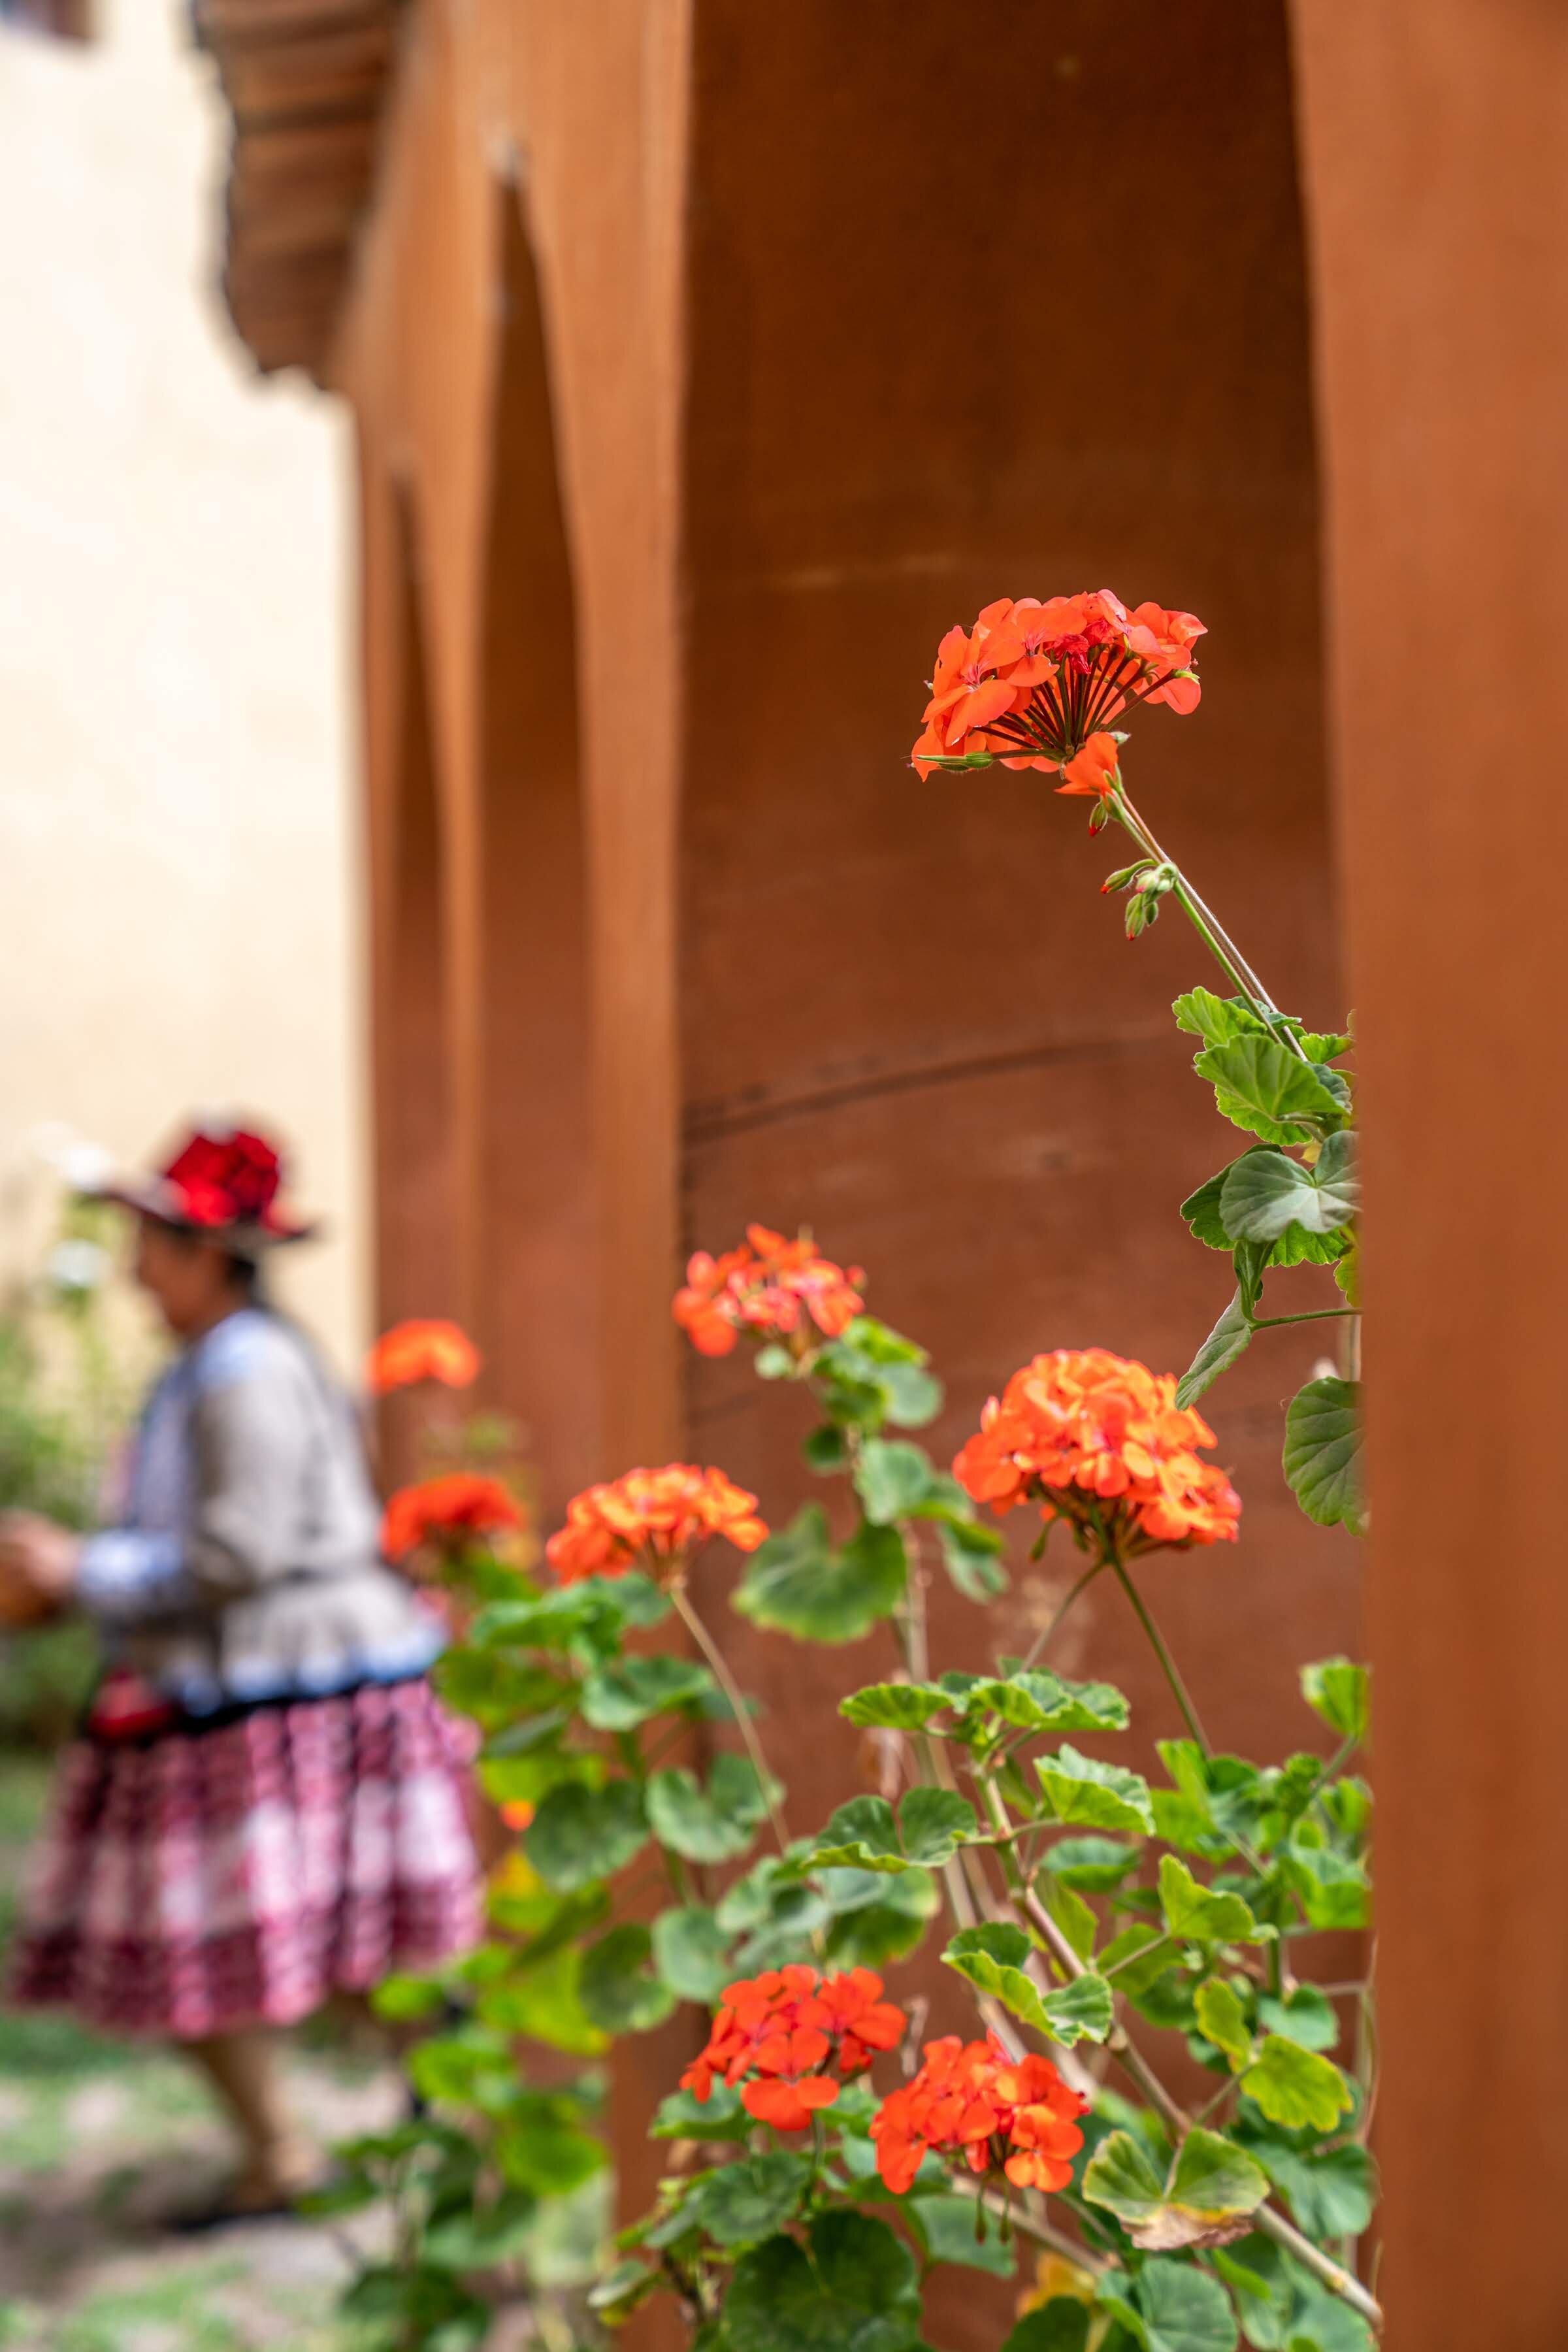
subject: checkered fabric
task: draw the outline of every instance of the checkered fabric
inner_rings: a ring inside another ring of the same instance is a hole
[[[258,1706],[212,1727],[187,1725],[136,1741],[79,1740],[62,1758],[50,1823],[34,1859],[6,1997],[19,2006],[65,2005],[115,2032],[193,2039],[258,2021],[284,2025],[309,2016],[336,1990],[365,1990],[391,1969],[426,1969],[472,1947],[483,1931],[482,1885],[465,1806],[467,1742],[422,1677],[326,1697]]]

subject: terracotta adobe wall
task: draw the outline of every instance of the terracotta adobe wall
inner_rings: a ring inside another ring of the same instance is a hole
[[[1378,1677],[1390,2352],[1557,2351],[1568,2323],[1555,2224],[1563,2205],[1562,1577],[1557,1573],[1563,1124],[1541,1057],[1561,990],[1551,882],[1561,864],[1562,665],[1523,655],[1563,567],[1560,441],[1568,373],[1562,185],[1568,34],[1557,0],[1292,0],[1293,62],[1279,0],[1194,0],[1157,25],[1076,0],[1031,10],[736,0],[199,0],[239,116],[228,289],[262,364],[306,363],[351,394],[363,440],[367,726],[374,862],[384,1306],[468,1315],[533,1427],[550,1497],[631,1459],[700,1451],[784,1502],[802,1490],[785,1412],[728,1366],[679,1361],[665,1308],[682,1251],[762,1213],[870,1264],[878,1307],[931,1342],[952,1389],[943,1444],[1029,1348],[1084,1337],[1179,1363],[1215,1305],[1215,1263],[1184,1242],[1169,1203],[1227,1148],[1165,1030],[1162,1002],[1194,968],[1171,924],[1129,952],[1092,888],[1106,859],[1034,782],[915,783],[900,763],[936,635],[991,593],[1103,583],[1193,606],[1211,624],[1200,716],[1141,721],[1129,772],[1221,905],[1244,904],[1279,992],[1321,1014],[1335,1010],[1316,613],[1326,584],[1368,1137],[1373,1643]],[[1287,1509],[1275,1469],[1279,1403],[1306,1366],[1308,1348],[1254,1353],[1215,1407],[1248,1509],[1236,1559],[1175,1566],[1158,1591],[1227,1741],[1291,1737],[1290,1659],[1358,1640],[1352,1563]],[[771,1693],[781,1741],[881,1654],[810,1657],[741,1637],[744,1675]],[[1130,1680],[1145,1731],[1169,1723],[1110,1611],[1083,1625],[1097,1667]],[[637,2197],[637,2122],[669,2053],[637,2044],[621,2065],[622,2152]],[[837,1790],[847,1748],[792,1757],[802,1811]],[[1433,1131],[1436,1067],[1474,1110],[1461,1147]],[[1327,564],[1320,583],[1314,438],[1325,447]],[[1499,2005],[1498,1952],[1527,1956],[1516,1994]],[[1020,1631],[1048,1596],[1037,1578],[1009,1606]],[[1314,277],[1304,286],[1294,112]]]
[[[359,414],[363,452],[367,709],[378,936],[384,1296],[390,1311],[456,1307],[491,1349],[498,1392],[529,1419],[547,1494],[676,1450],[721,1462],[783,1515],[806,1492],[791,1402],[675,1351],[667,1303],[686,1248],[730,1242],[748,1215],[796,1224],[872,1269],[877,1309],[931,1345],[951,1391],[936,1444],[950,1451],[990,1388],[1036,1347],[1094,1340],[1179,1366],[1223,1303],[1223,1267],[1184,1236],[1173,1206],[1229,1150],[1165,1010],[1200,967],[1173,922],[1131,950],[1096,887],[1111,856],[1085,836],[1083,810],[1022,777],[919,784],[905,764],[937,635],[991,595],[1103,584],[1194,608],[1211,625],[1200,715],[1141,719],[1129,762],[1136,791],[1223,906],[1245,905],[1278,992],[1325,1017],[1336,1009],[1317,635],[1316,489],[1289,80],[1282,12],[1197,0],[1158,57],[1089,0],[1021,17],[1001,0],[968,10],[964,46],[1009,55],[1004,77],[957,73],[944,12],[799,0],[788,8],[426,6],[413,18],[384,128],[382,179],[331,369]],[[1242,1548],[1161,1571],[1157,1597],[1226,1744],[1269,1749],[1297,1733],[1292,1661],[1357,1642],[1351,1555],[1301,1526],[1279,1477],[1279,1407],[1312,1360],[1305,1340],[1257,1357],[1222,1394],[1221,1443],[1248,1504]],[[881,1668],[885,1645],[810,1654],[736,1630],[740,1672],[765,1695],[803,1822],[853,1785],[853,1743],[831,1731],[833,1699]],[[1110,1602],[1086,1610],[1068,1659],[1128,1684],[1143,1738],[1176,1726]],[[939,1634],[956,1662],[1028,1635],[1064,1568],[1048,1559],[992,1622],[942,1596]],[[706,1569],[715,1614],[730,1569]]]
[[[1555,891],[1568,840],[1560,749],[1568,734],[1568,672],[1536,616],[1568,573],[1563,435],[1568,390],[1568,15],[1547,0],[1407,0],[1348,13],[1330,0],[1295,0],[1299,82],[1312,224],[1339,765],[1345,815],[1352,974],[1363,1034],[1369,1328],[1368,1436],[1374,1508],[1368,1597],[1377,1685],[1384,2231],[1390,2352],[1555,2352],[1568,2338],[1561,2217],[1568,2192],[1565,1825],[1568,1623],[1562,1506],[1568,1116],[1560,1076],[1563,928]]]

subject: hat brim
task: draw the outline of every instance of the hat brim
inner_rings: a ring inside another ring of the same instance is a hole
[[[317,1238],[321,1228],[318,1220],[282,1221],[272,1226],[240,1221],[223,1225],[197,1223],[184,1213],[178,1191],[160,1176],[142,1178],[118,1177],[82,1189],[81,1197],[116,1204],[217,1244],[237,1256],[257,1257],[277,1248]]]

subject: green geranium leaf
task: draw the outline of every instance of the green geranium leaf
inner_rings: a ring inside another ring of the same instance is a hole
[[[1345,1524],[1352,1532],[1363,1532],[1363,1517],[1360,1467],[1361,1440],[1357,1385],[1334,1375],[1311,1381],[1296,1394],[1287,1411],[1283,1465],[1286,1477],[1306,1515],[1320,1525]]]
[[[957,1793],[938,1788],[918,1787],[910,1790],[899,1807],[899,1826],[904,1852],[912,1863],[933,1869],[948,1860],[957,1848],[975,1837],[977,1826],[973,1806]]]
[[[1072,1683],[1046,1668],[1019,1669],[1005,1678],[982,1679],[967,1693],[965,1713],[986,1709],[1016,1727],[1042,1733],[1061,1730],[1111,1731],[1127,1728],[1131,1715],[1125,1696],[1109,1683]]]
[[[870,1438],[862,1444],[853,1480],[868,1518],[877,1525],[890,1525],[914,1509],[926,1497],[933,1480],[933,1467],[922,1448],[909,1442]]]
[[[426,2228],[419,2245],[423,2258],[439,2266],[458,2271],[483,2269],[509,2261],[524,2251],[536,2228],[537,2200],[526,2192],[510,2189],[488,2206],[447,2214]]]
[[[579,1947],[567,1946],[505,1982],[490,1985],[480,1993],[477,2007],[479,2019],[510,2037],[522,2036],[574,2055],[595,2056],[606,2048],[606,2035],[587,2017],[579,1995],[583,1955]]]
[[[1257,1937],[1257,1923],[1247,1904],[1237,1895],[1201,1887],[1184,1863],[1169,1853],[1161,1858],[1159,1875],[1161,1906],[1169,1932],[1177,1939],[1218,1943],[1245,1941]]]
[[[1195,1402],[1239,1357],[1250,1343],[1253,1328],[1238,1291],[1227,1305],[1176,1387],[1176,1402],[1183,1409]]]
[[[714,1759],[705,1791],[690,1770],[684,1768],[667,1769],[649,1777],[646,1793],[648,1823],[660,1843],[688,1860],[707,1864],[736,1858],[747,1850],[767,1812],[766,1798],[750,1760],[726,1751]]]
[[[1226,1181],[1239,1161],[1218,1172],[1182,1202],[1180,1213],[1194,1237],[1210,1248],[1229,1252],[1233,1246],[1233,1241],[1223,1222],[1220,1212],[1221,1198]]]
[[[821,2213],[809,2227],[809,2250],[790,2235],[773,2236],[743,2255],[736,2266],[724,2310],[725,2352],[914,2352],[921,2332],[921,2298],[914,2258],[887,2224],[855,2210]]]
[[[616,1779],[595,1790],[571,1781],[549,1790],[522,1841],[528,1859],[547,1885],[562,1892],[572,1892],[615,1874],[631,1860],[647,1839],[648,1825],[638,1793],[632,1782]]]
[[[999,1530],[965,1519],[942,1516],[937,1523],[938,1540],[950,1580],[966,1599],[984,1605],[1008,1589],[1008,1574],[998,1556],[1005,1541]]]
[[[802,1639],[834,1644],[858,1640],[903,1600],[908,1567],[902,1541],[895,1528],[863,1525],[850,1542],[836,1551],[829,1543],[826,1517],[819,1506],[805,1506],[788,1528],[769,1538],[751,1557],[742,1579],[732,1596],[732,1605],[753,1622]]]
[[[1055,1758],[1037,1759],[1035,1768],[1052,1818],[1065,1825],[1152,1833],[1154,1825],[1148,1785],[1136,1772],[1085,1757],[1065,1743]]]
[[[1290,2207],[1299,2226],[1314,2241],[1361,2235],[1370,2225],[1376,2200],[1376,2179],[1372,2158],[1364,2147],[1350,2143],[1325,2150],[1302,2151],[1271,2144],[1255,2146],[1253,2151]]]
[[[910,2197],[902,2210],[914,2221],[924,2240],[929,2261],[978,2269],[1000,2277],[1012,2278],[1017,2270],[1018,2250],[1016,2239],[1003,2240],[997,2222],[990,2220],[973,2200],[956,2193]]]
[[[1295,1222],[1310,1229],[1327,1230],[1315,1223],[1319,1205],[1310,1172],[1297,1160],[1276,1150],[1250,1152],[1228,1171],[1219,1196],[1220,1220],[1228,1240],[1275,1241]]]
[[[1339,1267],[1342,1260],[1353,1256],[1357,1238],[1354,1226],[1340,1226],[1321,1234],[1308,1232],[1300,1225],[1291,1225],[1270,1248],[1267,1262],[1269,1266],[1291,1266],[1303,1264]]]
[[[1277,1999],[1267,1994],[1258,1996],[1258,2023],[1267,2031],[1275,2032],[1315,2051],[1331,2051],[1340,2040],[1340,2024],[1332,2001],[1314,1988],[1300,1984],[1287,1997]]]
[[[852,1800],[837,1810],[824,1832],[813,1860],[825,1866],[900,1873],[911,1866],[935,1868],[949,1859],[958,1845],[973,1838],[977,1827],[973,1805],[954,1792],[931,1788],[915,1788],[902,1799],[897,1823],[886,1800],[867,1797]]]
[[[495,2159],[508,2182],[538,2197],[563,2195],[605,2168],[609,2152],[602,2141],[552,2108],[552,2103],[544,2100],[527,2103],[519,2117],[498,2131],[493,2146]]]
[[[808,1466],[819,1475],[828,1475],[842,1470],[848,1462],[848,1451],[844,1430],[829,1422],[810,1432],[802,1444],[802,1454]]]
[[[1342,1738],[1364,1741],[1369,1725],[1369,1670],[1342,1656],[1306,1665],[1301,1669],[1301,1688],[1304,1698],[1323,1721]]]
[[[1342,1115],[1341,1101],[1315,1070],[1270,1036],[1257,1034],[1210,1045],[1196,1055],[1194,1067],[1215,1086],[1218,1110],[1234,1124],[1275,1145],[1302,1145],[1313,1139],[1313,1122],[1340,1126]]]
[[[852,1799],[837,1808],[824,1829],[813,1859],[822,1864],[865,1870],[900,1871],[905,1865],[892,1808],[884,1799],[868,1796]]]
[[[1377,2342],[1366,2322],[1345,2304],[1327,2291],[1307,2285],[1300,2292],[1289,2339],[1289,2352],[1377,2352]]]
[[[1239,2073],[1250,2063],[1254,2053],[1254,2042],[1243,2003],[1231,1985],[1222,1978],[1210,1977],[1198,1985],[1194,1995],[1194,2011],[1199,2031],[1225,2054],[1233,2073]]]
[[[910,1868],[892,1877],[847,1869],[822,1871],[818,1881],[835,1915],[827,1932],[826,1959],[832,1968],[880,1967],[904,1958],[920,1944],[928,1923],[942,1906],[937,1880],[927,1871]]]
[[[1045,1868],[1063,1885],[1094,1893],[1110,1891],[1125,1878],[1139,1860],[1139,1850],[1115,1839],[1095,1836],[1060,1839],[1045,1856]]]
[[[1321,1842],[1315,1822],[1298,1822],[1284,1851],[1283,1864],[1286,1879],[1302,1902],[1310,1926],[1323,1929],[1364,1927],[1368,1922],[1370,1891],[1365,1864],[1358,1855],[1346,1854]]]
[[[732,1973],[728,1965],[730,1939],[719,1926],[711,1909],[692,1904],[665,1911],[654,1921],[651,1932],[653,1958],[662,1979],[681,1999],[706,2003],[715,2000]]]
[[[807,2157],[791,2152],[776,2151],[727,2163],[697,2187],[685,2203],[685,2217],[700,2224],[719,2245],[732,2246],[767,2239],[795,2214],[810,2182],[814,2167]]]
[[[1247,2152],[1224,2136],[1197,2126],[1186,2135],[1166,2179],[1162,2180],[1144,2147],[1127,2131],[1115,2131],[1099,2147],[1084,2173],[1083,2195],[1115,2214],[1136,2245],[1147,2252],[1164,2252],[1224,2244],[1248,2233],[1248,2218],[1268,2195],[1268,2176]]]
[[[958,1931],[942,1955],[943,1961],[1026,2023],[1066,2047],[1085,2039],[1103,2042],[1114,2019],[1110,1987],[1093,1971],[1085,1972],[1059,1991],[1043,1993],[1024,1969],[1033,1948],[1023,1930],[1009,1923],[994,1921]]]
[[[1125,2129],[1112,2131],[1096,2149],[1083,2173],[1082,2193],[1087,2200],[1113,2212],[1129,2229],[1142,2222],[1158,2210],[1163,2196],[1163,2184],[1143,2144]]]
[[[1048,2035],[1053,2032],[1039,1990],[1024,1970],[1033,1948],[1024,1930],[1009,1923],[994,1921],[959,1930],[942,1955],[942,1960],[983,1992],[994,1998],[1026,2023]]]
[[[595,1728],[611,1732],[627,1730],[665,1711],[708,1706],[720,1696],[710,1670],[698,1661],[658,1654],[625,1657],[595,1670],[583,1684],[579,1706],[585,1719]]]
[[[642,2262],[634,2259],[617,2264],[587,2290],[585,2299],[588,2308],[618,2320],[627,2317],[662,2282],[662,2273]]]
[[[1087,1958],[1092,1951],[1100,1927],[1094,1911],[1073,1888],[1058,1880],[1047,1866],[1036,1876],[1035,1887],[1048,1914],[1080,1958]]]
[[[649,2131],[655,2138],[684,2138],[698,2141],[747,2138],[755,2126],[742,2105],[738,2092],[720,2082],[714,2082],[708,2102],[700,2104],[689,2091],[678,2091],[661,2100]]]
[[[1352,2104],[1351,2090],[1339,2068],[1326,2058],[1277,2034],[1266,2035],[1257,2059],[1242,2076],[1240,2087],[1270,2122],[1289,2128],[1306,2127],[1323,2134],[1332,2130]]]
[[[895,1426],[905,1428],[923,1427],[934,1419],[942,1407],[943,1391],[941,1381],[921,1367],[910,1362],[882,1366],[878,1382],[886,1402],[886,1418]]]
[[[1237,2330],[1229,2300],[1217,2280],[1188,2264],[1170,2259],[1156,2258],[1146,2263],[1138,2278],[1134,2294],[1135,2306],[1142,2322],[1146,2352],[1237,2352]]]
[[[1000,2352],[1087,2352],[1092,2313],[1088,2305],[1073,2297],[1054,2296],[1042,2306],[1026,2315],[1005,2338]]]
[[[1043,2005],[1052,2039],[1071,2048],[1080,2040],[1104,2042],[1114,2022],[1114,2001],[1111,1987],[1103,1977],[1092,1970],[1085,1970],[1062,1989],[1046,1995]]]
[[[1225,999],[1200,986],[1176,998],[1172,1008],[1178,1030],[1198,1036],[1210,1045],[1227,1043],[1239,1036],[1269,1034],[1263,1019],[1245,999],[1238,997]]]
[[[675,2007],[675,1995],[653,1974],[650,1930],[638,1923],[626,1923],[614,1927],[584,1950],[578,1992],[584,2011],[593,2022],[609,2034],[646,2031],[663,2021]]]
[[[863,1688],[840,1703],[839,1711],[849,1722],[864,1727],[886,1727],[910,1731],[922,1729],[936,1715],[952,1707],[952,1696],[933,1684],[882,1683]]]
[[[1326,1235],[1344,1226],[1354,1214],[1359,1196],[1352,1166],[1353,1137],[1342,1129],[1328,1137],[1313,1169],[1276,1150],[1253,1151],[1238,1160],[1226,1171],[1219,1199],[1220,1223],[1231,1241],[1278,1242],[1293,1224],[1312,1234]]]

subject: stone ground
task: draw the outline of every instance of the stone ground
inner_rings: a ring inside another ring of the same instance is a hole
[[[172,2055],[99,2039],[61,2020],[0,2014],[0,2347],[6,2352],[254,2352],[288,2346],[289,2352],[352,2352],[364,2338],[334,2320],[335,2305],[363,2253],[378,2250],[379,2215],[327,2223],[286,2221],[231,2228],[192,2242],[161,2232],[155,2216],[215,2187],[225,2173],[227,2143],[216,2111],[195,2078]],[[402,2086],[388,2067],[302,2042],[289,2059],[301,2111],[326,2141],[380,2127],[401,2111]],[[40,1763],[0,1756],[0,1931],[9,1922],[20,1866],[40,1808],[47,1774]]]

